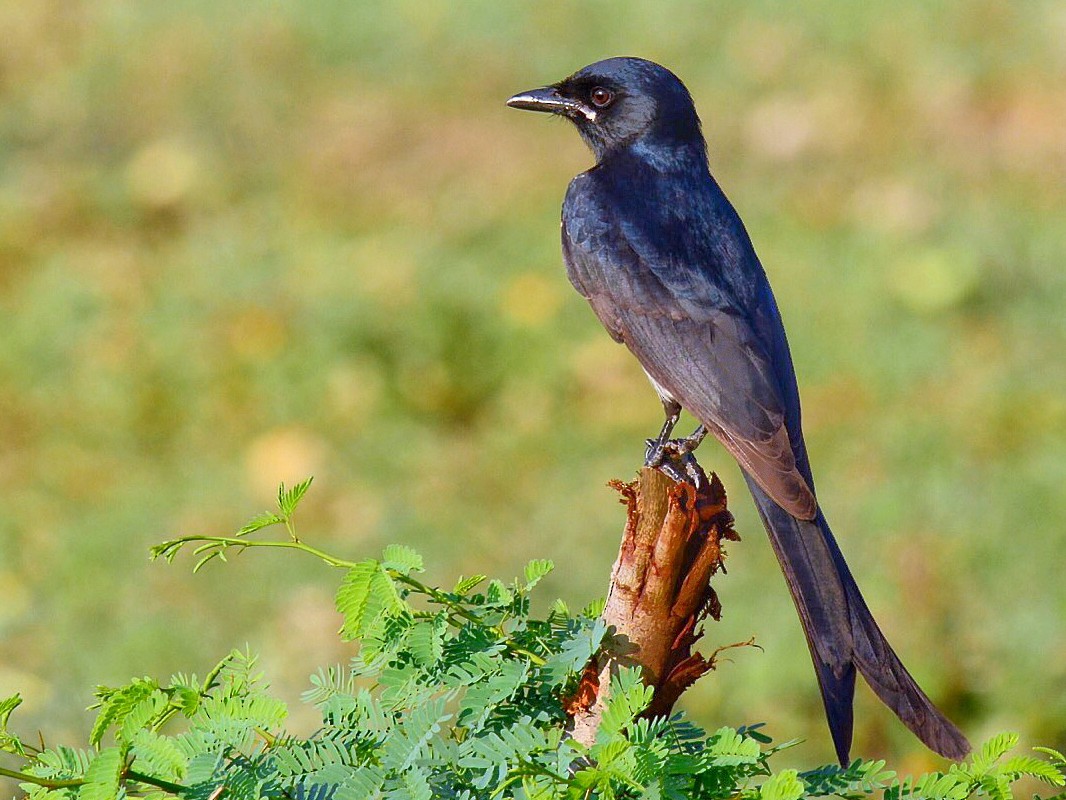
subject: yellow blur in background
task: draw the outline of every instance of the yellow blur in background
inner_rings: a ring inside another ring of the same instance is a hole
[[[580,605],[603,593],[624,519],[606,480],[632,477],[662,413],[636,362],[610,340],[566,281],[559,256],[558,210],[567,181],[591,161],[567,123],[507,110],[504,99],[610,55],[641,55],[671,66],[690,86],[703,120],[714,172],[742,214],[778,294],[796,361],[819,496],[878,620],[922,684],[974,740],[1008,727],[1030,742],[1066,747],[1066,369],[1066,8],[1060,2],[946,4],[591,2],[151,2],[0,2],[0,695],[23,691],[20,734],[40,728],[50,743],[84,741],[91,688],[141,675],[205,670],[231,647],[249,643],[306,731],[316,722],[295,700],[317,666],[347,659],[330,596],[338,575],[282,555],[255,553],[191,576],[187,564],[148,564],[148,546],[174,534],[230,532],[270,502],[277,485],[316,475],[299,520],[304,539],[357,559],[398,541],[426,553],[430,581],[448,582],[461,573],[516,574],[531,557],[557,561],[543,594]],[[730,549],[730,574],[717,582],[726,616],[707,633],[708,647],[755,637],[766,651],[739,650],[686,696],[684,704],[706,726],[770,721],[775,738],[807,737],[793,758],[808,765],[833,757],[800,627],[736,468],[711,442],[700,459],[724,477],[744,540]],[[861,688],[855,753],[888,757],[905,772],[937,763]]]

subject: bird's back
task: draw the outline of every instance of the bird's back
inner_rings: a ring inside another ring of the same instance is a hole
[[[627,305],[700,319],[716,312],[739,320],[751,333],[750,345],[766,363],[798,469],[809,486],[814,486],[803,440],[797,382],[781,316],[771,288],[742,220],[708,169],[702,152],[650,158],[639,147],[620,151],[571,181],[563,206],[563,245],[568,274],[573,285],[589,300],[600,319],[619,341],[619,305]],[[695,349],[690,356],[700,358],[702,349]]]

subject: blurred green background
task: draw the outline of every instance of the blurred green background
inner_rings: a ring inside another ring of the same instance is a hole
[[[232,646],[250,643],[283,696],[294,700],[317,665],[346,659],[330,597],[339,575],[284,554],[256,553],[190,576],[190,563],[148,564],[147,547],[175,533],[228,533],[270,502],[277,484],[316,475],[299,522],[305,539],[356,559],[398,541],[424,551],[434,582],[480,571],[509,577],[535,556],[558,562],[545,594],[579,605],[603,593],[624,517],[606,480],[633,476],[662,412],[635,361],[611,342],[564,277],[558,246],[558,208],[568,180],[591,160],[567,123],[506,109],[503,99],[612,54],[643,55],[671,66],[688,82],[703,117],[714,171],[745,219],[778,294],[795,355],[820,498],[879,620],[923,685],[975,740],[1003,728],[1023,730],[1026,742],[1066,747],[1066,369],[1066,7],[1062,3],[490,2],[95,2],[1,0],[0,37],[0,693],[24,692],[21,732],[42,728],[49,740],[83,741],[91,686],[208,667]],[[800,626],[735,466],[710,442],[700,459],[725,479],[744,541],[730,548],[729,575],[718,581],[726,616],[707,635],[708,646],[756,637],[766,651],[739,650],[684,698],[686,707],[706,726],[771,720],[776,738],[808,737],[795,762],[833,759]],[[855,751],[915,769],[937,763],[861,688]],[[300,708],[293,726],[308,731],[315,720]]]

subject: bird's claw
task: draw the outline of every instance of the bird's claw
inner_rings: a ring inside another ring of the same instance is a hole
[[[646,439],[645,466],[656,469],[677,483],[686,482],[698,490],[707,486],[707,477],[692,452],[700,442],[691,437],[680,439]]]

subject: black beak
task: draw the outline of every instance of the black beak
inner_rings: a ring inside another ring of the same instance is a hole
[[[516,94],[505,102],[510,107],[519,109],[567,115],[572,117],[579,115],[590,121],[595,121],[597,112],[578,101],[562,96],[556,86],[548,86]]]

